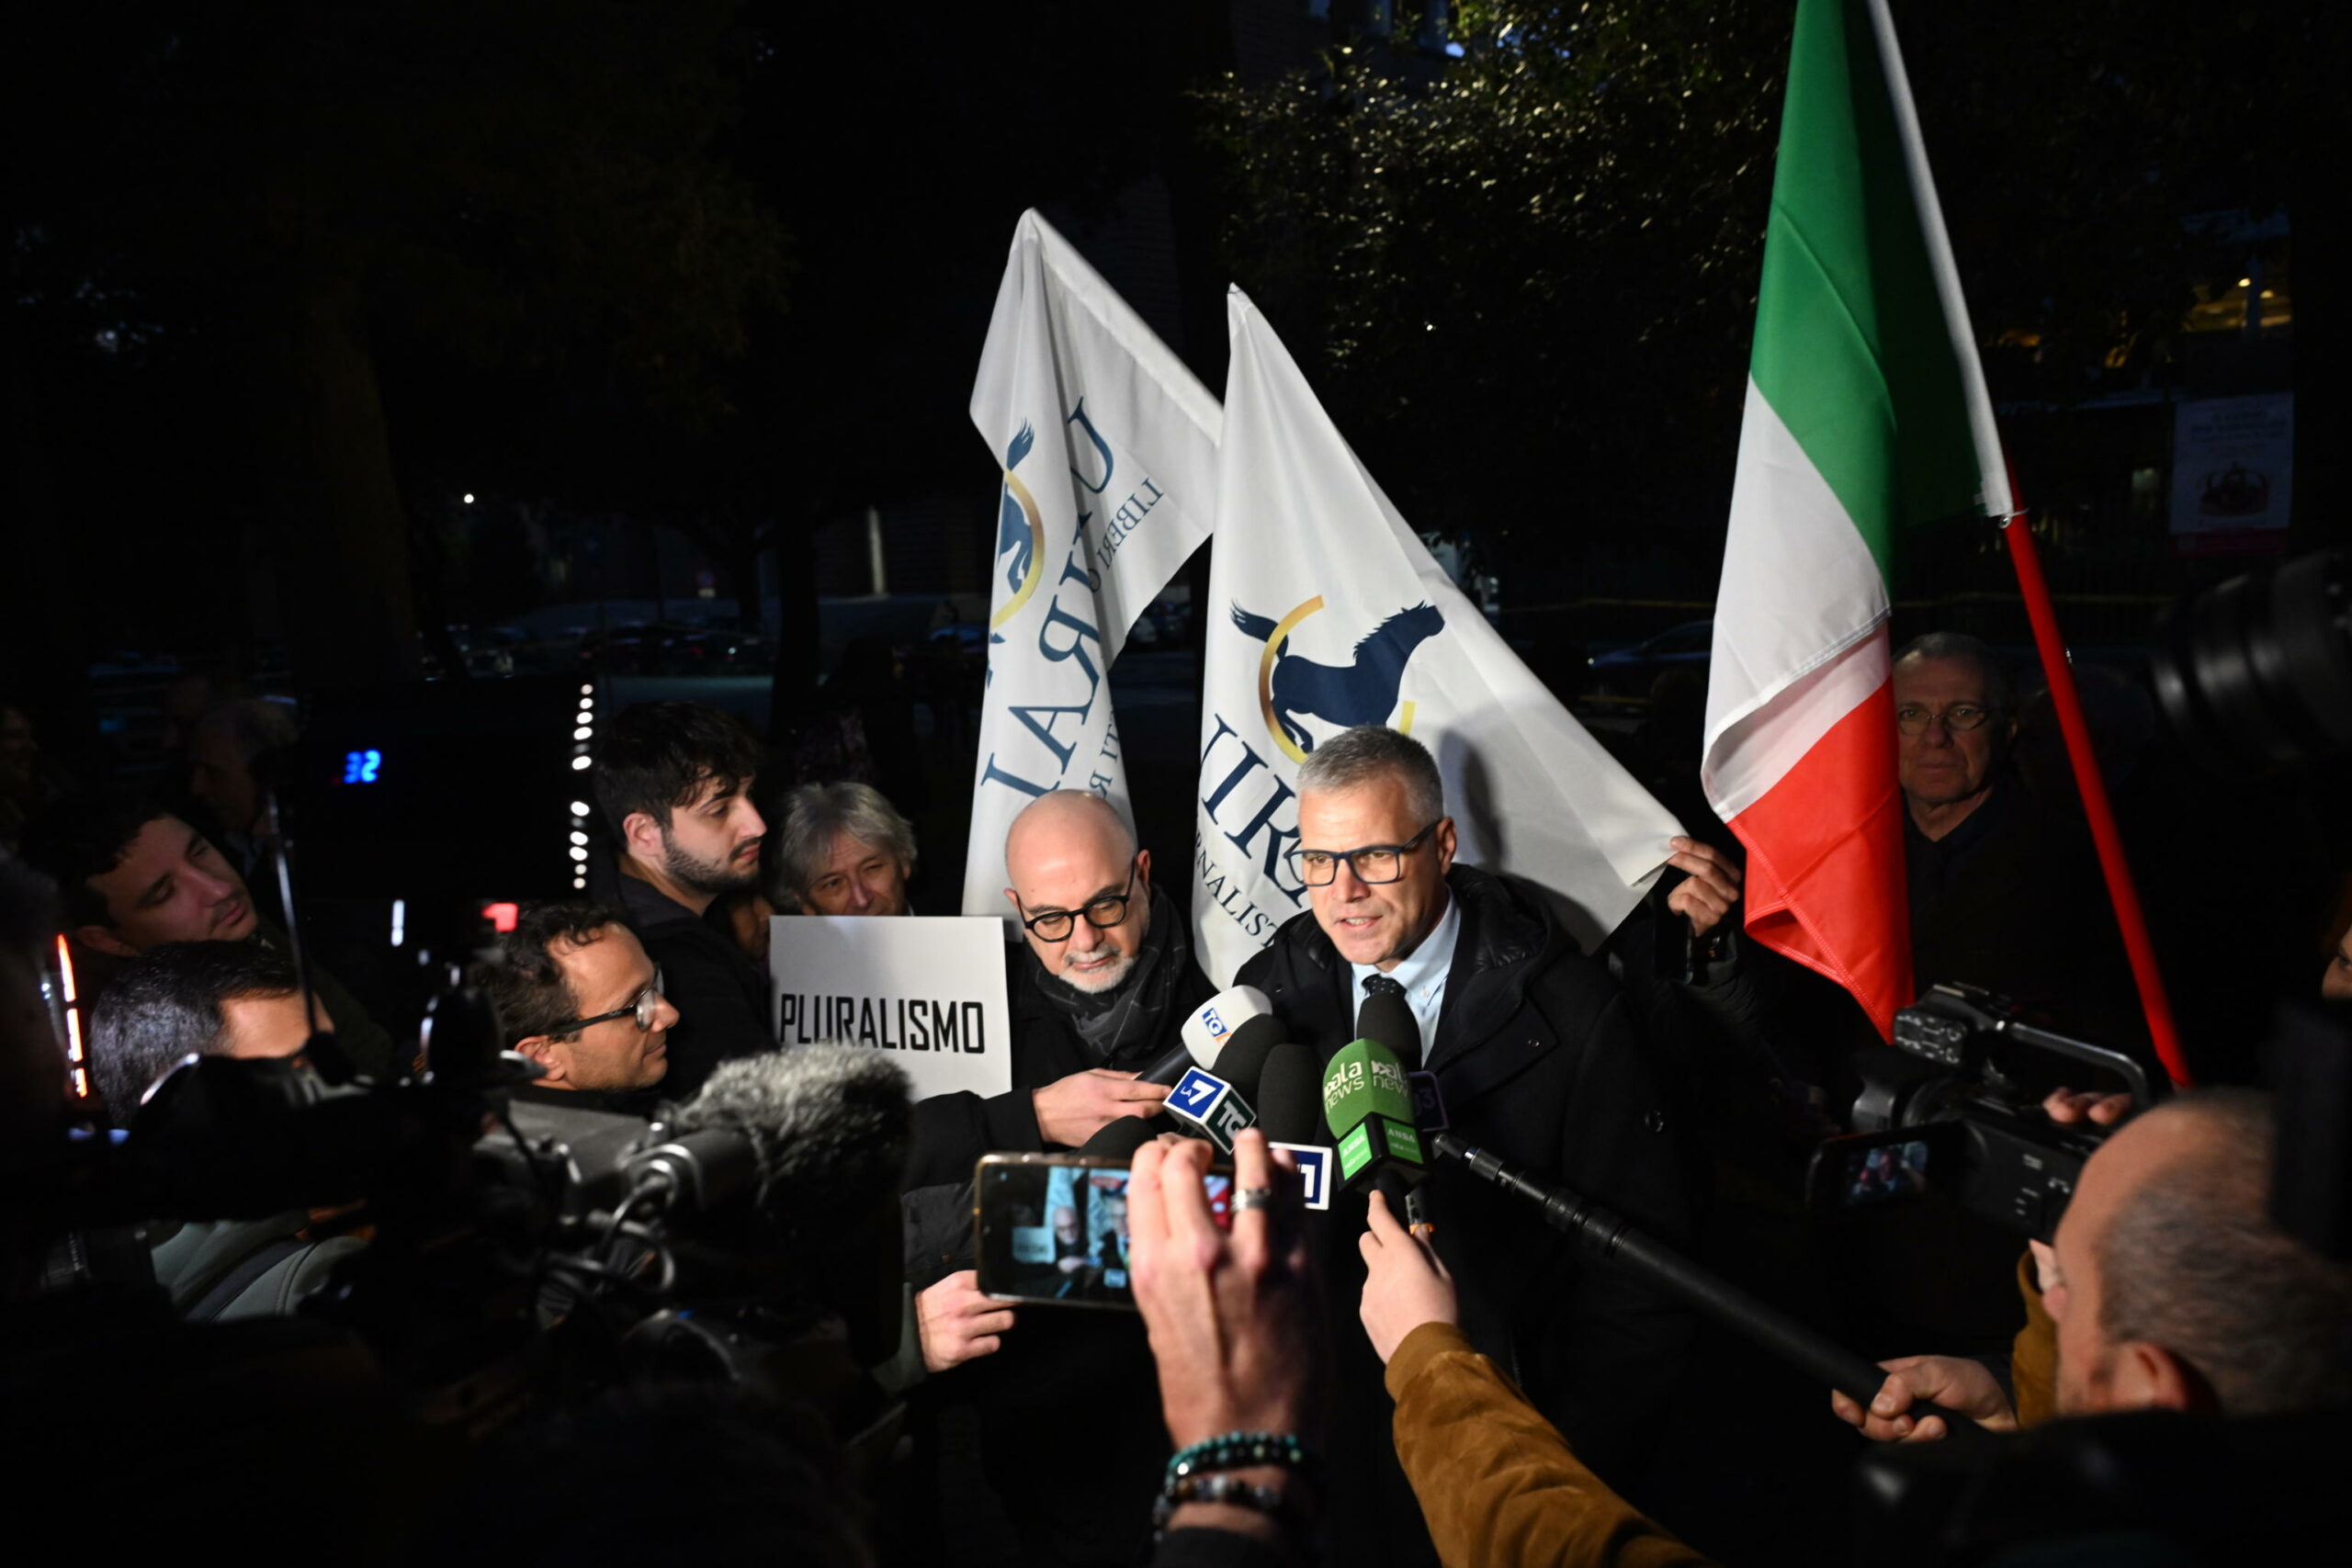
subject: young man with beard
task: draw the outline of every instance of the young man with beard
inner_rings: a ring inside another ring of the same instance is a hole
[[[707,705],[676,702],[639,705],[622,711],[598,736],[591,783],[601,814],[621,849],[619,897],[627,925],[662,976],[662,991],[681,1018],[669,1032],[665,1097],[689,1099],[722,1060],[774,1049],[768,976],[719,926],[706,918],[721,896],[757,886],[765,824],[751,800],[751,789],[762,759],[758,741],[737,719]]]

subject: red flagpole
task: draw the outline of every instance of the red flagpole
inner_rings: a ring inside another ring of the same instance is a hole
[[[2156,1053],[2175,1086],[2187,1088],[2191,1082],[2171,1009],[2090,737],[2068,657],[2026,513],[2021,510],[2011,513],[2000,525],[2018,582],[2081,799]]]

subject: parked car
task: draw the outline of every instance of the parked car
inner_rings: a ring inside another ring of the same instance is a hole
[[[1671,670],[1687,669],[1704,675],[1713,651],[1713,621],[1707,620],[1683,624],[1625,649],[1593,656],[1589,661],[1595,694],[1625,698],[1645,698],[1657,677]]]

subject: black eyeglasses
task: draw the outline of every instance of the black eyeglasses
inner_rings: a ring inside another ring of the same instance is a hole
[[[639,1031],[649,1033],[653,1028],[658,1010],[663,1000],[662,974],[658,966],[653,981],[639,993],[628,1006],[601,1014],[571,1020],[552,1027],[548,1032],[553,1036],[560,1037],[603,1022],[631,1016]]]
[[[1097,930],[1106,930],[1121,925],[1127,917],[1137,862],[1131,861],[1127,882],[1122,894],[1096,898],[1086,904],[1080,911],[1046,910],[1031,916],[1015,895],[1024,928],[1040,940],[1050,942],[1067,942],[1075,932],[1077,919],[1081,916]]]
[[[1284,858],[1293,874],[1307,886],[1329,886],[1335,879],[1340,863],[1346,862],[1357,878],[1366,884],[1385,884],[1398,881],[1404,872],[1405,859],[1422,844],[1444,818],[1433,820],[1404,844],[1367,846],[1343,852],[1293,848]]]
[[[1982,727],[1991,716],[1989,709],[1982,705],[1969,703],[1956,703],[1938,712],[1918,705],[1905,705],[1896,709],[1897,730],[1905,737],[1923,734],[1931,721],[1940,720],[1949,732],[1965,733]]]

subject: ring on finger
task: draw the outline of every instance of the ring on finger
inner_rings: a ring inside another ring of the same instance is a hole
[[[1239,1190],[1234,1198],[1233,1208],[1236,1213],[1255,1209],[1271,1207],[1273,1200],[1273,1190],[1270,1187],[1253,1187]]]

